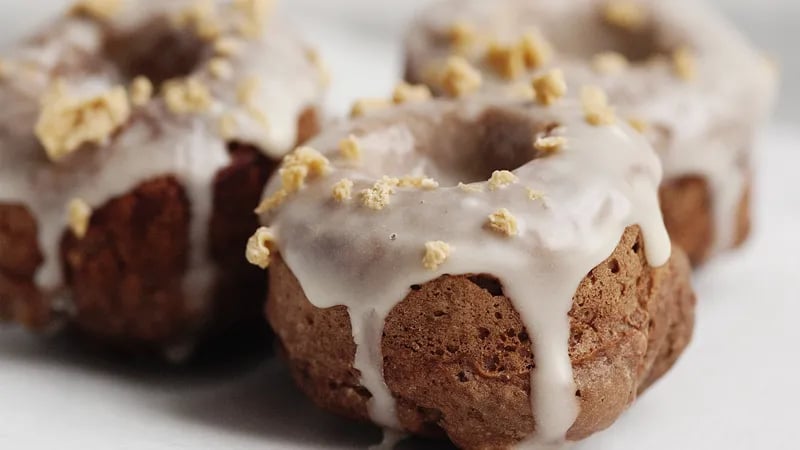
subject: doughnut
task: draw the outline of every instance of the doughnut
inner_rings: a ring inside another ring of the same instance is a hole
[[[776,87],[776,71],[729,23],[698,2],[643,0],[540,0],[456,1],[439,1],[423,10],[411,26],[406,39],[406,77],[409,82],[428,84],[437,95],[461,96],[476,92],[492,95],[533,96],[542,101],[543,77],[559,69],[570,86],[593,85],[605,89],[621,118],[628,121],[648,137],[663,161],[665,176],[661,196],[666,225],[674,241],[686,251],[696,266],[722,251],[740,246],[748,237],[750,226],[749,210],[754,141],[773,104]],[[567,95],[578,96],[578,89]]]
[[[646,139],[625,123],[601,124],[594,121],[593,109],[567,98],[548,107],[530,101],[473,98],[401,102],[332,126],[288,156],[267,186],[260,209],[262,224],[248,242],[246,257],[254,264],[269,269],[270,284],[266,312],[294,378],[304,393],[325,409],[395,431],[430,437],[447,437],[464,449],[507,448],[515,444],[528,448],[580,440],[611,425],[642,391],[668,371],[691,339],[695,303],[688,260],[679,249],[673,251],[659,208],[660,161]]]
[[[213,337],[243,323],[263,323],[264,275],[242,257],[241,250],[258,221],[252,212],[268,178],[285,153],[316,132],[327,77],[317,54],[298,39],[293,30],[274,17],[267,2],[259,0],[214,1],[129,2],[83,1],[41,31],[10,49],[0,63],[0,100],[5,108],[0,118],[0,317],[42,331],[66,329],[97,343],[139,351],[185,355],[198,340]]]

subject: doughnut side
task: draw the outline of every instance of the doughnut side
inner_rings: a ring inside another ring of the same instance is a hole
[[[413,288],[409,294],[389,315],[384,330],[382,345],[386,383],[397,400],[400,422],[412,433],[425,436],[447,436],[459,447],[469,449],[507,448],[535,431],[530,398],[530,369],[536,365],[529,336],[497,279],[490,274],[471,276],[445,276]],[[637,227],[628,228],[613,254],[588,274],[576,292],[571,315],[570,353],[581,411],[567,438],[576,441],[610,426],[634,400],[638,394],[667,371],[688,344],[692,333],[695,297],[689,284],[689,263],[679,250],[665,267],[653,269],[646,264],[642,237]],[[319,406],[347,417],[367,421],[366,403],[370,395],[359,383],[359,373],[351,367],[355,350],[347,311],[342,306],[321,311],[310,304],[290,269],[277,257],[270,269],[271,288],[266,313],[278,338],[297,384]]]

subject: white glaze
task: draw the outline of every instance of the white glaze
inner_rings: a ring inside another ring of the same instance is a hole
[[[277,21],[271,21],[262,36],[253,40],[241,40],[241,52],[229,58],[235,76],[229,81],[217,80],[201,65],[193,75],[210,89],[214,99],[209,112],[179,116],[170,112],[160,96],[141,107],[135,107],[131,118],[120,133],[102,145],[79,150],[66,161],[56,164],[49,161],[33,132],[40,109],[40,98],[57,77],[64,81],[70,94],[79,97],[95,95],[118,84],[126,85],[130,82],[102,54],[102,44],[111,34],[128,32],[165,14],[173,13],[193,2],[180,0],[146,8],[135,2],[104,26],[89,20],[67,17],[58,20],[39,35],[9,50],[3,62],[7,72],[0,79],[0,101],[4,106],[0,114],[0,204],[25,204],[37,221],[40,247],[45,260],[36,275],[36,283],[45,292],[53,294],[61,291],[62,281],[59,253],[60,240],[66,226],[65,207],[71,198],[80,198],[96,209],[112,199],[129,192],[143,182],[162,176],[175,175],[185,189],[191,208],[189,260],[184,283],[188,307],[202,311],[207,306],[217,269],[208,256],[208,236],[213,197],[213,180],[218,171],[230,163],[226,145],[218,130],[220,114],[236,112],[239,128],[231,140],[258,145],[268,156],[279,157],[295,144],[298,117],[303,109],[318,104],[323,91],[321,74],[308,58],[304,47],[291,31]],[[261,79],[261,87],[254,92],[252,102],[262,108],[270,121],[270,127],[264,128],[242,110],[236,99],[236,83],[252,75]]]
[[[591,57],[600,51],[617,50],[612,35],[600,19],[599,9],[603,2],[599,0],[500,0],[491,2],[469,0],[458,2],[457,9],[452,1],[440,2],[422,12],[410,31],[407,40],[409,73],[421,80],[430,66],[440,64],[451,52],[450,46],[442,36],[455,20],[462,20],[474,26],[479,33],[487,33],[502,39],[514,39],[532,27],[539,28],[556,48],[556,56],[543,70],[556,66],[564,69],[573,95],[581,84],[593,84],[604,88],[622,116],[643,119],[655,127],[648,135],[662,159],[666,180],[676,180],[685,176],[699,176],[707,180],[712,198],[715,227],[713,252],[729,248],[734,244],[739,204],[750,178],[755,134],[766,118],[774,100],[776,81],[775,73],[743,36],[717,14],[698,2],[643,0],[655,23],[657,47],[668,49],[687,45],[697,57],[697,78],[688,83],[676,78],[670,58],[634,64],[626,71],[619,74],[598,75],[591,67]],[[481,61],[482,54],[478,51],[468,56],[481,70],[484,77],[484,91],[489,93],[508,92],[508,83]],[[533,72],[518,80],[528,80]]]
[[[532,338],[537,365],[532,374],[532,405],[539,431],[522,444],[530,449],[564,444],[565,435],[579,413],[568,347],[570,329],[568,315],[575,291],[586,274],[613,252],[627,226],[639,224],[645,236],[648,262],[657,267],[668,260],[671,249],[658,204],[657,189],[661,179],[661,164],[645,139],[626,126],[592,127],[584,121],[580,108],[572,102],[549,109],[521,103],[502,105],[475,100],[456,102],[440,100],[428,104],[406,105],[333,127],[309,144],[332,160],[333,173],[292,195],[284,205],[262,218],[275,231],[280,254],[299,281],[310,302],[321,309],[344,304],[349,311],[356,350],[354,366],[361,373],[361,383],[373,396],[367,404],[372,421],[387,428],[400,429],[394,400],[384,380],[381,337],[386,316],[409,293],[411,285],[428,282],[444,274],[491,274],[498,277]],[[455,163],[473,158],[479,117],[490,109],[511,115],[524,134],[530,130],[532,147],[534,126],[554,122],[564,125],[567,148],[552,156],[533,160],[514,170],[521,182],[499,190],[469,193],[456,186],[470,176]],[[423,169],[442,185],[436,190],[398,189],[387,208],[378,212],[362,206],[356,198],[348,204],[336,204],[330,197],[332,186],[343,177],[355,181],[354,192],[367,187],[383,175],[420,174]],[[519,222],[519,236],[507,237],[486,229],[487,216],[501,207],[508,208]],[[453,246],[449,259],[435,271],[426,270],[421,263],[425,241],[442,240]],[[351,133],[359,138],[364,156],[361,167],[340,158],[337,143]],[[530,200],[526,187],[544,192],[547,202]],[[277,178],[268,185],[267,196],[280,186]]]

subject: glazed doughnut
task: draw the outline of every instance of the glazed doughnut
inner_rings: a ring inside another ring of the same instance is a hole
[[[461,95],[476,91],[498,95],[532,95],[530,80],[556,68],[562,69],[570,85],[593,84],[605,89],[622,118],[629,120],[648,137],[660,155],[666,173],[661,195],[666,226],[675,242],[686,250],[694,264],[699,264],[717,252],[740,245],[749,233],[749,198],[754,140],[772,105],[776,84],[775,71],[728,22],[696,2],[644,0],[587,0],[569,1],[547,0],[451,1],[436,2],[417,17],[407,36],[407,80],[430,85],[437,94]],[[446,81],[455,74],[470,74],[474,81],[457,85]]]
[[[259,317],[264,294],[263,274],[248,264],[239,251],[258,222],[252,213],[271,171],[286,152],[317,131],[318,106],[324,91],[325,76],[317,56],[259,0],[152,2],[84,1],[36,35],[17,45],[2,59],[0,144],[0,316],[39,329],[64,324],[99,342],[146,350],[186,350],[196,339]]]
[[[693,327],[694,296],[689,281],[689,264],[679,249],[673,255],[659,207],[660,162],[645,139],[624,123],[601,125],[595,119],[596,107],[565,100],[546,108],[531,102],[470,100],[433,100],[386,108],[328,129],[289,156],[267,188],[261,208],[263,225],[247,244],[248,260],[271,270],[267,314],[298,384],[318,405],[340,414],[371,422],[388,429],[429,436],[446,435],[462,449],[505,448],[516,444],[538,446],[582,439],[611,425],[643,389],[667,371],[688,343]]]

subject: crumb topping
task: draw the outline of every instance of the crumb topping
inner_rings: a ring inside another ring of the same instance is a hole
[[[536,96],[537,102],[545,106],[549,106],[553,104],[567,93],[567,85],[564,76],[563,71],[559,69],[553,69],[545,74],[533,79],[533,86]]]
[[[242,105],[249,105],[253,102],[256,95],[261,88],[262,84],[261,79],[255,75],[247,77],[237,84],[236,91],[237,101]]]
[[[421,176],[414,176],[408,175],[403,177],[399,178],[398,183],[398,187],[403,188],[415,188],[427,190],[431,190],[439,188],[439,183],[433,179],[429,177]]]
[[[214,51],[217,55],[225,57],[229,57],[238,55],[242,50],[243,45],[241,41],[237,39],[230,37],[221,37],[214,42]]]
[[[603,17],[606,23],[618,28],[630,31],[640,31],[647,23],[648,19],[648,15],[643,5],[634,0],[610,0],[605,5],[603,9]]]
[[[483,188],[481,184],[477,183],[473,183],[467,184],[460,182],[459,181],[458,188],[461,190],[468,193],[478,193],[483,192]]]
[[[538,136],[534,142],[534,146],[536,150],[545,153],[553,153],[559,151],[565,147],[567,142],[566,138],[562,136],[543,136]]]
[[[170,111],[178,115],[206,112],[212,107],[212,96],[207,86],[198,80],[193,78],[182,78],[170,80],[164,83],[162,90],[165,101]]]
[[[305,165],[289,165],[291,166],[284,167],[279,170],[279,175],[281,179],[283,188],[286,192],[290,194],[298,191],[305,186],[305,181],[309,174],[309,168]]]
[[[525,61],[525,55],[521,45],[506,45],[493,40],[490,44],[485,57],[488,64],[498,75],[509,80],[513,80],[519,78],[525,70],[526,66]]]
[[[345,159],[353,161],[359,161],[361,158],[361,147],[359,141],[355,135],[349,135],[348,137],[341,140],[339,144],[340,152]]]
[[[477,34],[473,26],[462,20],[453,23],[447,31],[447,36],[453,48],[458,52],[464,52],[477,41]]]
[[[673,52],[672,57],[673,67],[676,75],[683,81],[690,81],[694,79],[696,75],[696,60],[692,51],[687,47],[681,47]]]
[[[551,46],[538,30],[534,30],[525,33],[520,41],[520,45],[525,64],[528,68],[535,69],[540,67],[548,63],[552,57],[553,51]]]
[[[545,196],[543,192],[527,187],[526,190],[527,195],[528,199],[534,201],[543,200]]]
[[[270,211],[275,208],[279,207],[288,197],[289,193],[285,189],[281,188],[267,198],[263,199],[257,207],[254,212],[257,214],[264,214]]]
[[[507,236],[514,236],[518,234],[518,224],[516,218],[505,208],[501,208],[488,216],[488,225],[491,230]]]
[[[500,170],[492,172],[492,175],[488,181],[488,185],[491,192],[499,189],[504,188],[519,181],[519,179],[516,175],[511,172],[507,170]]]
[[[361,203],[367,208],[378,211],[383,209],[390,204],[391,195],[396,193],[396,188],[399,184],[399,179],[384,176],[381,180],[377,181],[371,188],[365,189],[360,192]]]
[[[306,146],[300,146],[291,153],[284,157],[283,167],[299,166],[303,166],[307,167],[309,176],[313,178],[325,176],[330,172],[330,161],[316,149]]]
[[[363,98],[355,101],[351,109],[351,113],[350,114],[352,118],[362,117],[376,111],[385,109],[391,106],[391,102],[385,99],[373,98]]]
[[[276,236],[272,229],[265,227],[259,227],[256,231],[248,240],[245,255],[248,262],[265,270],[269,266],[271,253],[275,248]]]
[[[136,76],[131,84],[129,94],[131,103],[135,106],[142,106],[148,103],[152,97],[154,89],[152,82],[146,76]]]
[[[67,214],[69,227],[72,232],[77,238],[82,239],[86,236],[88,229],[92,213],[92,209],[84,200],[76,198],[70,201],[67,206]]]
[[[173,22],[176,27],[183,28],[190,28],[199,37],[206,40],[214,40],[220,37],[222,32],[222,28],[218,18],[219,16],[214,3],[206,0],[207,1],[197,1],[185,9],[177,13],[173,18]]]
[[[238,131],[238,123],[236,117],[231,113],[224,113],[219,119],[218,128],[220,136],[224,138],[222,139],[228,140],[232,139]]]
[[[332,189],[332,196],[335,201],[341,203],[352,199],[352,190],[355,183],[351,180],[345,178],[335,183]]]
[[[208,63],[208,67],[209,71],[213,77],[219,80],[227,80],[231,78],[233,74],[233,67],[227,59],[219,57],[215,57],[210,59]]]
[[[46,96],[35,129],[35,133],[51,160],[57,161],[77,150],[86,143],[102,144],[129,119],[131,111],[126,89],[119,85],[104,93],[87,99],[72,98],[62,86]]]
[[[274,0],[234,0],[233,5],[235,9],[239,12],[242,19],[237,26],[238,31],[244,36],[252,38],[259,37],[262,33],[274,8]]]
[[[400,104],[425,101],[432,98],[432,94],[429,88],[424,85],[412,85],[401,81],[395,88],[393,94],[393,100],[395,104]]]
[[[447,94],[454,97],[461,97],[472,93],[476,91],[481,87],[482,81],[481,73],[471,65],[467,60],[462,57],[456,56],[451,56],[447,61],[441,80],[442,87]]]
[[[90,17],[103,20],[110,19],[122,9],[122,0],[80,0],[74,4],[70,10],[70,14]]]
[[[332,79],[332,75],[329,66],[325,62],[317,51],[310,48],[306,50],[306,55],[308,59],[314,66],[317,70],[324,86],[330,86]]]
[[[521,82],[519,83],[514,83],[508,88],[508,92],[513,98],[517,98],[521,100],[531,101],[535,100],[536,96],[535,90],[530,83],[525,83]]]
[[[424,267],[428,270],[434,271],[438,269],[438,267],[445,263],[452,251],[451,247],[448,243],[441,241],[430,241],[425,243],[425,252],[422,261]]]
[[[610,51],[597,54],[593,58],[593,67],[595,71],[601,74],[618,74],[623,72],[629,67],[629,62],[625,56],[616,52]]]
[[[627,119],[630,126],[640,133],[645,133],[650,129],[650,124],[645,120],[641,118],[635,117],[631,117]]]
[[[600,88],[593,86],[585,86],[582,90],[581,99],[585,117],[588,123],[595,126],[613,125],[616,121],[616,117],[614,109],[608,103],[608,99],[606,93]]]
[[[267,129],[270,127],[270,122],[268,118],[267,114],[263,108],[253,103],[249,103],[251,104],[246,105],[245,109],[248,115],[259,124],[260,124],[262,128]]]

